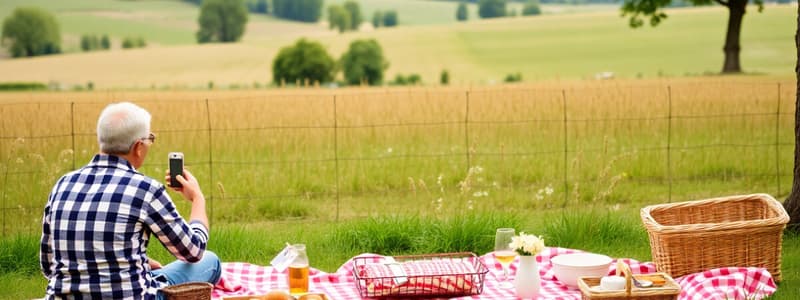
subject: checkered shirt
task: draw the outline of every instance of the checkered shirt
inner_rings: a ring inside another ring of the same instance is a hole
[[[182,261],[193,262],[199,261],[205,251],[208,238],[208,229],[198,221],[186,222],[179,214],[162,184],[138,172],[124,159],[117,156],[98,154],[85,166],[62,177],[54,186],[44,210],[40,251],[41,270],[48,282],[46,299],[155,299],[157,290],[166,284],[152,279],[146,251],[151,233],[174,255]]]

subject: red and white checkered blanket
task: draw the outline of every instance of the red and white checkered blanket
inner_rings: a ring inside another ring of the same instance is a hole
[[[679,299],[760,299],[774,293],[776,286],[769,272],[762,268],[731,267],[715,269],[676,278],[682,289]],[[273,268],[245,263],[224,263],[222,279],[213,292],[214,299],[219,299],[224,296],[263,294],[274,289],[288,289],[285,272],[277,272]],[[335,300],[346,299],[361,299],[353,277],[354,262],[351,258],[334,273],[327,273],[311,268],[310,273],[310,291],[323,292]],[[547,248],[537,256],[541,278],[540,299],[581,299],[581,294],[579,290],[568,288],[556,279],[552,270],[551,258],[561,254],[580,252],[582,251],[562,248]],[[490,270],[485,279],[483,292],[477,295],[453,298],[451,299],[516,299],[513,289],[504,289],[499,287],[498,278],[502,278],[502,266],[495,260],[493,252],[480,257]],[[640,262],[630,259],[621,259],[629,264],[634,274],[657,272],[652,262]],[[373,259],[375,263],[383,262],[383,257],[375,254],[364,254],[357,256]],[[510,266],[511,278],[516,273],[517,261]],[[608,274],[614,274],[616,264],[612,263]]]

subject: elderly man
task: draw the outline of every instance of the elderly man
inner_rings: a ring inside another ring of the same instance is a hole
[[[215,254],[206,250],[209,235],[204,196],[195,177],[188,170],[176,177],[183,187],[171,187],[192,203],[189,222],[183,219],[161,183],[138,172],[155,140],[155,135],[150,132],[151,114],[133,103],[116,103],[105,107],[98,120],[97,135],[100,150],[89,164],[60,178],[52,190],[44,210],[40,254],[41,269],[48,282],[45,299],[162,299],[159,288],[190,281],[204,281],[214,284],[219,280],[221,272],[219,260]],[[159,263],[147,257],[147,248],[151,233],[179,260],[162,267]]]

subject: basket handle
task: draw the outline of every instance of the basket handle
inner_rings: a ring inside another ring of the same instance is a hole
[[[619,273],[624,273],[625,281],[625,285],[626,295],[630,298],[631,292],[632,280],[631,275],[632,277],[632,272],[629,266],[621,260],[617,260],[616,271],[616,275],[618,276],[622,275]]]

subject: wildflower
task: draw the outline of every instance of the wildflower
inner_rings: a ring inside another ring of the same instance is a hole
[[[520,232],[519,236],[512,237],[512,242],[508,245],[520,255],[526,256],[530,256],[535,255],[541,252],[545,247],[544,239],[540,236],[530,235],[524,234],[524,232]]]
[[[393,151],[393,150],[390,146],[387,150],[387,153],[392,153]]]

